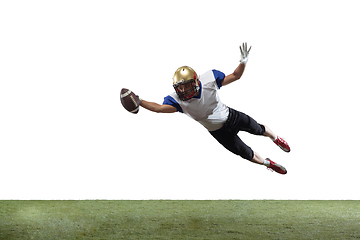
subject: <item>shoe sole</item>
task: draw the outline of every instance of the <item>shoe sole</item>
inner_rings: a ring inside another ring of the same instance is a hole
[[[278,164],[274,164],[273,166],[275,166],[280,169],[282,169],[280,170],[284,172],[280,172],[275,169],[272,169],[275,171],[280,174],[286,174],[287,172],[287,171],[282,165]]]
[[[289,152],[291,151],[287,149],[279,145],[278,145],[283,151],[288,153]]]
[[[268,158],[265,159],[268,160],[271,162],[271,165],[267,168],[270,169],[280,174],[286,174],[287,172],[287,170],[282,165],[275,163]]]

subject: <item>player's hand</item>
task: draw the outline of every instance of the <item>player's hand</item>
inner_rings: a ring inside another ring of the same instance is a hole
[[[240,48],[241,56],[240,63],[245,64],[247,63],[249,57],[249,53],[251,49],[251,45],[249,49],[247,49],[247,44],[246,42],[242,44],[242,48],[240,45]]]

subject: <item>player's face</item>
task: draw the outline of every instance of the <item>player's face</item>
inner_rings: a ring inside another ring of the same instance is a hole
[[[186,101],[194,97],[194,96],[198,96],[199,92],[196,87],[195,82],[194,80],[190,80],[192,81],[176,86],[175,88],[177,93],[182,101]]]
[[[188,99],[192,98],[195,94],[193,84],[192,82],[188,82],[190,83],[183,84],[179,86],[178,87],[179,92],[187,99]]]
[[[191,89],[192,87],[192,83],[190,82],[185,84],[184,84],[177,87],[178,90],[182,93],[183,93]]]

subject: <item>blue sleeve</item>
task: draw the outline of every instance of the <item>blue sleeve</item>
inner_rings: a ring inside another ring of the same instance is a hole
[[[224,73],[217,70],[212,70],[213,73],[216,80],[216,82],[218,86],[219,90],[222,86],[222,83],[225,77],[225,74]]]
[[[169,95],[165,97],[164,100],[163,105],[170,105],[176,108],[178,112],[184,113],[183,112],[181,107],[176,100],[174,98]]]

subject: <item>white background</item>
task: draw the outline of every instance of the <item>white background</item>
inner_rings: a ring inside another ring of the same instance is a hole
[[[358,141],[359,131],[359,66],[360,42],[358,5],[357,1],[199,1],[0,1],[0,180],[1,186],[0,199],[360,199]],[[240,80],[219,90],[222,101],[229,106],[248,114],[287,140],[293,150],[289,153],[283,152],[268,139],[244,133],[238,135],[263,157],[269,157],[287,168],[289,174],[281,175],[249,162],[229,152],[219,145],[201,125],[182,114],[157,114],[141,109],[138,115],[127,113],[119,103],[120,88],[129,88],[146,100],[162,103],[164,97],[172,92],[172,77],[175,70],[182,65],[190,65],[200,74],[211,69],[217,69],[229,75],[237,67],[240,57],[238,46],[245,41],[251,45],[250,59],[244,74]]]

